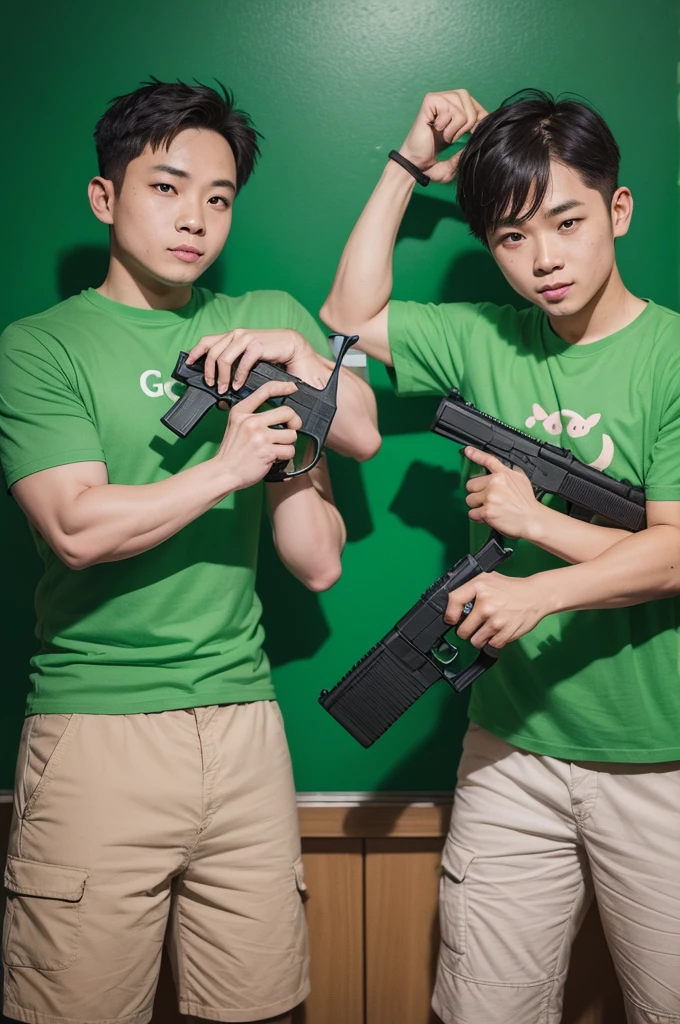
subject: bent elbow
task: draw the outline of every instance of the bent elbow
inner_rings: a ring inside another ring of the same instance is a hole
[[[74,537],[64,536],[59,542],[52,545],[53,551],[64,564],[70,569],[77,571],[81,571],[88,568],[97,563],[98,560],[92,551],[90,551]]]
[[[337,330],[335,312],[329,300],[327,299],[322,306],[319,312],[319,317],[321,321],[333,330]]]
[[[305,584],[308,589],[313,592],[318,593],[329,590],[340,579],[342,571],[339,559],[336,564],[330,566],[324,571],[305,580]]]
[[[362,462],[368,461],[378,453],[382,445],[382,437],[377,429],[375,429],[362,439],[355,457],[357,461]]]
[[[344,316],[341,310],[337,308],[329,298],[323,304],[319,312],[319,317],[323,323],[333,331],[347,335],[354,334],[361,335],[361,330],[351,320]]]

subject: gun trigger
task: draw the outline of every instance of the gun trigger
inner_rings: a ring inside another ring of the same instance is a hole
[[[459,654],[459,649],[448,641],[446,638],[442,638],[438,645],[432,648],[431,653],[434,658],[443,665],[449,665],[453,663]]]

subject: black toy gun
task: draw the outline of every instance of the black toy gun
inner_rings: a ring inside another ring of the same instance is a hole
[[[539,500],[547,493],[561,497],[568,502],[570,515],[581,518],[599,515],[616,525],[636,533],[646,526],[644,489],[617,480],[600,471],[579,461],[570,451],[536,439],[495,419],[464,400],[457,389],[452,389],[440,404],[431,426],[432,431],[462,445],[469,445],[493,455],[507,466],[520,468],[527,475]]]
[[[301,468],[288,472],[284,461],[275,462],[264,479],[271,483],[295,477],[312,469],[318,462],[336,410],[338,377],[343,358],[349,348],[358,340],[358,336],[331,334],[330,339],[340,343],[335,366],[324,388],[318,389],[289,373],[279,364],[260,361],[252,367],[243,385],[236,391],[230,386],[224,394],[219,393],[216,385],[207,385],[204,376],[205,356],[190,365],[186,364],[188,353],[181,352],[171,377],[187,386],[187,390],[162,418],[161,422],[180,437],[185,438],[208,411],[215,406],[224,410],[238,403],[268,381],[293,381],[298,388],[293,394],[271,399],[269,404],[290,406],[297,412],[303,423],[297,434],[307,435],[313,445],[310,461]]]
[[[457,691],[462,691],[496,662],[499,651],[487,646],[467,668],[455,673],[451,667],[459,651],[445,636],[452,628],[443,618],[450,593],[479,574],[492,571],[513,553],[510,549],[504,548],[495,533],[475,555],[468,554],[435,581],[399,622],[329,691],[323,690],[318,702],[364,747],[370,747],[431,685],[443,678]]]

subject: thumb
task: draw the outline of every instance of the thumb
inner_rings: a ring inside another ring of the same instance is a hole
[[[463,150],[461,149],[447,159],[437,161],[426,172],[431,181],[438,183],[449,183],[454,179],[457,169],[460,156]]]

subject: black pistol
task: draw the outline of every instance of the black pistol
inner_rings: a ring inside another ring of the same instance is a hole
[[[498,535],[493,535],[475,555],[468,554],[434,582],[409,611],[331,690],[323,690],[318,701],[363,747],[369,747],[433,684],[442,678],[457,691],[462,691],[496,663],[499,651],[489,646],[484,648],[473,663],[457,673],[451,667],[459,650],[445,638],[452,627],[443,619],[450,593],[479,574],[492,571],[512,554],[512,550],[504,547]]]
[[[547,493],[559,496],[568,502],[570,515],[583,519],[598,515],[616,525],[636,533],[646,526],[645,497],[643,488],[619,481],[603,472],[579,461],[569,450],[535,438],[503,423],[464,400],[458,389],[452,389],[441,402],[431,425],[431,430],[461,445],[469,445],[493,455],[506,465],[522,469],[529,479],[539,500]]]
[[[241,388],[235,390],[230,386],[224,394],[219,393],[216,385],[208,385],[204,378],[204,356],[191,365],[186,365],[187,353],[181,352],[172,375],[174,379],[187,385],[187,390],[162,418],[161,422],[180,437],[185,438],[208,411],[215,406],[222,409],[229,408],[245,398],[268,381],[293,381],[298,389],[293,394],[272,399],[269,404],[291,406],[303,421],[298,433],[308,437],[313,446],[310,461],[301,468],[288,472],[286,468],[288,464],[282,461],[275,462],[264,479],[269,482],[276,482],[295,477],[312,469],[318,462],[337,407],[337,384],[343,357],[351,346],[358,341],[358,336],[330,334],[330,340],[340,344],[335,365],[328,381],[323,389],[316,388],[289,373],[279,364],[260,361],[253,366]]]

